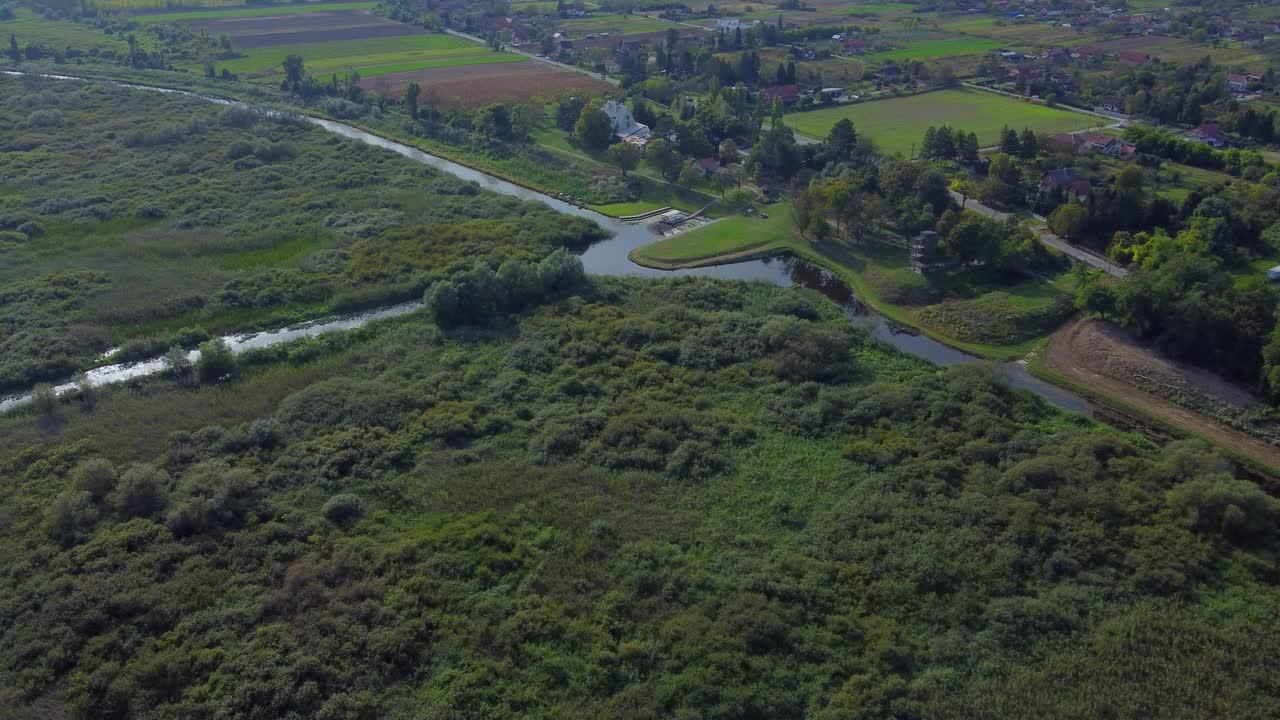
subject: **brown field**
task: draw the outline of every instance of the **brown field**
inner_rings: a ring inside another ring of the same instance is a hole
[[[214,37],[224,33],[230,38],[234,49],[245,50],[280,45],[392,37],[426,33],[426,29],[389,20],[363,10],[300,13],[283,15],[196,19],[186,22],[194,31],[205,30]]]
[[[477,106],[492,102],[509,100],[522,101],[537,97],[554,97],[566,92],[589,92],[600,93],[615,89],[611,84],[584,74],[560,68],[541,62],[529,62],[490,64],[432,68],[380,75],[363,79],[360,84],[366,89],[386,95],[399,96],[410,82],[418,82],[425,92],[432,91],[442,99],[466,106]]]

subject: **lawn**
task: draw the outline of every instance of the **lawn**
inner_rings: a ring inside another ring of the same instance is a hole
[[[1081,129],[1099,124],[1100,120],[1094,117],[977,90],[958,89],[828,108],[786,115],[786,123],[798,132],[813,138],[823,138],[839,119],[849,118],[858,131],[868,136],[884,151],[908,154],[918,145],[929,126],[947,125],[976,133],[982,146],[994,144],[1002,127],[1007,126],[1017,129],[1027,127],[1040,132],[1055,133]]]
[[[337,3],[310,3],[275,6],[236,7],[214,10],[203,10],[136,15],[135,20],[142,23],[178,22],[192,20],[227,18],[275,16],[311,12],[363,10],[370,10],[377,6],[377,2],[341,2]]]
[[[794,224],[788,206],[783,203],[764,208],[768,218],[757,215],[735,215],[638,249],[632,253],[632,259],[641,264],[657,266],[685,265],[691,266],[720,257],[734,256],[753,251],[770,251],[786,245],[794,230]]]
[[[281,65],[288,55],[302,55],[308,72],[325,73],[353,68],[359,69],[363,76],[428,67],[521,61],[523,56],[499,54],[469,41],[447,35],[427,34],[262,47],[246,51],[242,57],[218,63],[218,68],[238,74],[277,74],[282,72]],[[379,70],[368,69],[382,65]]]
[[[1000,43],[985,38],[967,37],[913,41],[902,48],[870,54],[869,57],[878,60],[904,61],[929,59],[985,53],[1000,47]]]

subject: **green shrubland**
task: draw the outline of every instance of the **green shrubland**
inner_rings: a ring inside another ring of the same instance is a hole
[[[477,262],[433,277],[427,310],[357,330],[243,355],[231,380],[213,386],[154,379],[138,390],[104,391],[91,412],[68,400],[56,421],[25,414],[0,421],[7,447],[0,469],[0,695],[10,709],[76,717],[599,718],[1266,717],[1277,713],[1276,534],[1280,504],[1196,444],[1161,449],[1058,411],[978,367],[939,370],[869,340],[829,301],[770,286],[686,278],[655,282],[581,277],[572,259]],[[444,286],[469,314],[440,314]]]

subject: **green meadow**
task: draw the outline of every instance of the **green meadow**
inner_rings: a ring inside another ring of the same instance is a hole
[[[225,68],[236,74],[274,74],[282,72],[281,65],[288,55],[302,55],[308,71],[322,73],[356,68],[364,75],[379,74],[375,71],[366,69],[375,66],[395,66],[388,72],[446,65],[460,65],[524,60],[521,56],[499,54],[471,42],[447,35],[425,34],[394,37],[284,45],[259,48],[245,52],[243,57],[218,63],[218,68]]]
[[[1099,124],[1099,120],[1091,116],[1023,101],[992,93],[963,89],[956,89],[857,104],[833,107],[787,115],[786,123],[796,131],[813,138],[823,138],[838,120],[849,118],[858,132],[870,137],[882,151],[908,153],[919,144],[927,127],[944,125],[975,132],[983,146],[994,144],[1002,127],[1022,128],[1027,127],[1037,131],[1055,133],[1082,129]]]

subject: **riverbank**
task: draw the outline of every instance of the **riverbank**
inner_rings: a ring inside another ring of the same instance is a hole
[[[1137,423],[1158,428],[1174,436],[1199,439],[1217,446],[1225,454],[1249,467],[1280,478],[1280,448],[1261,438],[1230,426],[1208,415],[1141,388],[1098,366],[1087,354],[1104,355],[1111,364],[1119,356],[1133,356],[1154,374],[1167,362],[1134,345],[1097,330],[1101,321],[1078,318],[1054,333],[1046,344],[1027,363],[1028,371],[1040,378],[1069,389],[1092,400],[1099,405],[1131,418]],[[1205,371],[1193,368],[1176,368],[1172,371],[1184,376],[1179,382],[1198,386],[1197,392],[1225,405],[1247,402],[1248,394]],[[1082,349],[1082,343],[1092,347]]]

